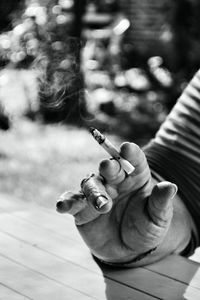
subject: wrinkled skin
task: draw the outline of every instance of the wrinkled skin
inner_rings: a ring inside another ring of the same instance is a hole
[[[63,213],[67,212],[73,215],[78,229],[81,235],[93,254],[102,260],[109,263],[120,263],[127,262],[135,258],[139,255],[157,247],[154,253],[148,256],[132,266],[145,264],[155,261],[172,252],[180,252],[187,244],[190,237],[190,220],[184,207],[178,201],[178,206],[174,208],[173,200],[176,196],[177,188],[175,184],[165,181],[158,183],[153,179],[145,156],[143,152],[136,144],[130,143],[124,143],[121,147],[121,156],[126,159],[135,167],[135,171],[128,176],[124,172],[116,160],[103,160],[99,166],[99,174],[91,177],[82,184],[82,191],[78,193],[73,193],[67,192],[62,195],[57,204],[57,211]],[[96,206],[98,195],[106,196],[99,200],[103,206],[99,210]],[[182,222],[183,216],[186,221]]]

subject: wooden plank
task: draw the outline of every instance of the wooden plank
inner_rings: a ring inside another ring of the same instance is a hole
[[[18,240],[0,233],[0,242],[1,246],[0,253],[9,258],[10,258],[26,267],[46,276],[50,279],[63,285],[71,288],[89,296],[93,296],[97,299],[104,299],[105,297],[104,291],[105,287],[103,276],[99,276],[94,273],[68,262],[49,254],[46,252],[34,247],[24,243]],[[95,285],[98,281],[98,286]]]
[[[135,300],[153,300],[158,299],[152,296],[136,290],[129,287],[125,285],[123,285],[117,282],[110,280],[107,278],[105,278],[105,284],[106,288],[105,292],[106,296],[106,300]]]
[[[59,279],[59,283],[66,284],[72,288],[77,288],[77,284],[80,292],[91,295],[98,299],[103,299],[105,286],[104,279],[93,272],[89,272],[88,270],[67,261],[59,258],[16,239],[6,236],[6,234],[0,233],[0,243],[1,245],[0,252],[9,257],[13,257],[13,259],[26,266],[38,272],[55,280]],[[175,298],[180,300],[182,295],[181,293],[186,290],[187,285],[178,282],[171,279],[141,268],[129,270],[116,271],[115,269],[103,269],[103,275],[116,281],[145,293],[160,298],[165,299],[164,296],[168,295],[168,299],[174,299],[174,295],[180,298]],[[190,287],[193,297],[200,297],[200,291]],[[6,229],[5,228],[6,219],[0,216],[0,220],[4,221],[0,223],[0,228]],[[19,234],[19,229],[17,225],[14,234]],[[13,227],[8,226],[7,230],[9,229],[12,235]],[[17,224],[16,219],[13,218],[13,225]],[[33,237],[40,232],[31,235]],[[41,240],[46,238],[42,235]],[[26,227],[29,227],[28,222]],[[14,254],[13,249],[15,249]]]
[[[10,214],[6,213],[2,213],[0,216],[0,231],[7,233],[12,236],[16,237],[18,239],[43,250],[65,260],[70,261],[81,266],[99,274],[103,274],[102,273],[99,268],[92,258],[89,250],[86,246],[83,241],[79,243],[65,236],[58,235],[54,232],[39,227],[33,224],[28,222],[28,220],[24,220]],[[71,227],[69,226],[67,231],[70,232],[71,231]]]
[[[115,274],[120,274],[111,268],[108,273],[107,270],[103,270],[105,276],[112,279],[120,282],[127,285],[127,284],[136,289],[143,290],[148,294],[152,294],[152,290],[155,290],[156,292],[154,296],[158,297],[162,296],[163,297],[167,294],[169,297],[169,286],[172,287],[173,293],[176,297],[181,297],[179,298],[173,298],[172,294],[172,298],[165,298],[167,299],[182,299],[183,295],[183,291],[187,291],[189,293],[189,297],[194,297],[189,299],[198,299],[200,298],[199,291],[190,287],[187,288],[187,285],[182,284],[175,281],[170,278],[166,278],[162,275],[169,277],[169,274],[161,271],[163,269],[163,265],[159,266],[159,262],[157,266],[159,270],[153,269],[146,270],[142,269],[132,270],[131,277],[129,274],[130,270],[126,270],[120,277]],[[19,236],[19,232],[22,231],[24,235],[24,230],[21,228],[28,226],[26,234],[24,238],[25,238],[27,242],[27,233],[30,237],[30,232],[34,232],[33,236],[39,236],[40,241],[37,242],[39,246],[44,247],[45,251],[49,251],[49,249],[45,243],[41,244],[41,240],[45,240],[45,230],[41,235],[41,229],[39,234],[29,227],[30,225],[28,219],[32,222],[31,211],[29,211],[24,219],[24,213],[19,211],[14,213],[16,214],[25,220],[26,218],[27,225],[23,224],[22,219],[20,222],[16,222],[16,217],[14,220],[11,215],[5,219],[6,214],[2,215],[0,219],[0,227],[2,230],[6,230],[12,234],[17,232],[19,238],[23,238]],[[39,226],[45,223],[46,225],[46,222],[42,222],[43,218],[43,213],[44,213],[46,220],[48,224],[54,223],[54,217],[53,214],[49,214],[43,211],[44,210],[39,210],[39,216],[40,214],[39,221],[36,217],[37,222],[40,221],[39,225],[37,225],[39,230]],[[62,243],[61,242],[61,246],[55,249],[52,242],[50,249],[54,251],[58,254],[62,256],[63,258],[72,260],[75,264],[77,261],[77,256],[75,260],[73,259],[76,257],[68,256],[69,252],[67,254],[67,258],[57,250],[63,248],[66,242]],[[179,271],[175,277],[175,274],[173,278],[181,281],[186,280],[189,285],[190,278],[193,286],[198,288],[200,286],[197,284],[199,276],[198,275],[194,281],[190,276],[183,278],[175,278],[179,275]],[[66,224],[65,222],[67,218],[66,217],[63,219],[59,217],[59,222],[57,218],[60,215],[56,215],[55,219],[57,219],[56,223]],[[153,272],[161,272],[162,276],[157,276],[160,275]],[[153,288],[153,289],[150,288],[149,284],[150,281]],[[73,247],[71,248],[76,249],[71,245],[70,247],[69,244],[67,248]],[[154,278],[153,283],[151,279],[149,282],[149,278]],[[134,285],[132,285],[131,280],[132,275],[132,281],[134,281]],[[34,211],[35,216],[37,216],[37,211]],[[140,285],[145,281],[145,286]],[[54,244],[58,244],[57,241],[54,240]],[[86,261],[91,261],[90,257]],[[182,259],[182,264],[186,260]],[[84,255],[87,257],[86,252],[84,252]],[[18,223],[17,227],[13,225]],[[71,231],[70,227],[67,231]],[[191,271],[192,273],[192,267],[190,267]],[[155,281],[156,282],[158,286],[155,285]],[[21,225],[18,224],[22,221]],[[48,235],[48,241],[50,236]],[[60,240],[58,243],[60,246]],[[185,268],[183,264],[183,270]],[[5,229],[5,224],[7,226]],[[145,280],[142,280],[142,276],[143,278]],[[199,298],[194,298],[198,296]],[[52,235],[50,239],[51,241]],[[29,243],[31,242],[29,239]],[[174,260],[173,263],[174,266]],[[10,222],[9,220],[10,217]],[[193,270],[194,272],[194,267]],[[87,266],[88,267],[88,263]]]
[[[195,253],[189,257],[189,259],[198,263],[200,263],[200,247],[198,247],[195,251]]]
[[[49,230],[60,236],[66,237],[71,239],[82,245],[83,241],[74,223],[73,217],[67,214],[62,215],[57,213],[57,212],[50,213],[49,214],[47,210],[30,210],[26,211],[15,211],[13,214],[37,226],[46,230]]]
[[[5,232],[12,234],[19,239],[23,240],[32,245],[32,244],[41,249],[66,260],[72,262],[99,274],[100,271],[95,262],[91,259],[91,255],[88,249],[83,242],[80,244],[57,234],[51,231],[48,231],[33,224],[29,224],[28,220],[19,219],[18,217],[7,214],[2,214],[0,217],[0,228]],[[178,256],[171,256],[153,265],[145,267],[150,270],[171,278],[175,279],[179,281],[197,288],[199,288],[200,277],[197,272],[199,265],[192,262],[182,257]],[[195,281],[193,279],[191,283],[191,279],[196,272]],[[68,227],[68,232],[71,232],[71,227]],[[177,269],[177,263],[180,266]],[[72,227],[75,224],[71,224]],[[48,240],[46,237],[48,234]],[[30,232],[32,233],[30,236]]]
[[[14,213],[20,217],[29,221],[29,222],[41,227],[51,230],[57,233],[57,234],[69,237],[69,234],[72,239],[82,243],[82,240],[74,224],[73,217],[67,214],[59,214],[56,210],[56,206],[51,209],[44,208],[32,203],[25,203],[18,199],[14,199],[5,195],[0,194],[0,212],[6,211],[9,213]],[[71,231],[67,230],[69,225]]]
[[[32,300],[31,298],[27,297],[23,294],[17,292],[10,288],[6,286],[1,283],[0,284],[0,300]]]
[[[62,300],[75,300],[79,299],[88,300],[94,299],[77,291],[62,285],[32,270],[28,269],[23,266],[16,263],[4,257],[0,256],[0,263],[1,267],[0,276],[0,281],[4,283],[7,287],[8,286],[20,293],[25,295],[23,299],[27,299],[25,298],[36,300],[53,300],[57,299]],[[8,299],[10,300],[16,299],[11,297]]]
[[[26,222],[32,221],[31,215],[31,211],[25,212],[15,212],[14,216],[18,216],[24,220],[16,219],[13,224],[12,216],[10,224],[8,221],[10,217],[6,217],[8,222],[4,222],[4,219],[0,220],[0,225],[1,229],[8,230],[5,226],[10,226],[9,232],[13,232],[13,230],[17,229],[18,237],[24,239],[30,243],[32,242],[38,245],[43,249],[50,252],[54,254],[70,260],[83,266],[95,270],[95,265],[91,263],[90,256],[88,249],[85,245],[82,240],[77,241],[75,242],[70,239],[66,239],[64,236],[57,234],[57,232],[48,231],[48,241],[45,239],[46,229],[40,228],[38,233],[38,227],[43,224],[42,220],[48,221],[44,223],[48,223],[53,224],[51,215],[46,214],[46,211],[33,212],[35,220],[35,225],[31,224],[28,230]],[[182,257],[178,256],[172,256],[163,261],[156,264],[151,267],[146,267],[158,273],[157,269],[159,269],[159,272],[164,275],[170,277],[183,282],[187,284],[189,283],[190,276],[187,276],[187,272],[194,273],[194,268],[198,268],[190,261]],[[64,221],[68,219],[67,226],[68,224],[68,229],[66,231],[66,236],[71,238],[71,232],[73,232],[74,225],[73,220],[68,218],[68,215],[66,215]],[[30,236],[29,231],[33,232],[34,239]],[[180,265],[180,268],[176,268],[176,262]],[[198,279],[195,287],[199,288]],[[182,271],[184,268],[189,271],[185,272]],[[55,247],[60,244],[62,244],[62,248],[61,246]],[[81,256],[79,250],[81,246]],[[164,268],[166,264],[168,268]],[[172,271],[173,267],[175,269]],[[83,259],[85,256],[85,260]],[[169,271],[167,271],[169,267]]]
[[[111,277],[115,280],[123,283],[133,288],[135,288],[151,295],[153,295],[159,299],[168,300],[186,299],[191,300],[200,300],[200,290],[190,286],[188,286],[178,281],[172,279],[149,271],[142,268],[126,270],[122,269],[117,270],[113,271],[113,269],[105,268],[103,271],[105,276]]]
[[[194,262],[190,260],[180,256],[176,255],[172,255],[167,257],[163,260],[151,265],[144,267],[147,269],[158,273],[166,276],[170,278],[178,280],[189,285],[197,288],[200,289],[200,264]]]
[[[145,293],[138,291],[124,285],[122,285],[106,278],[106,284],[104,278],[104,277],[82,268],[79,266],[65,261],[46,252],[24,243],[14,238],[0,232],[0,254],[17,263],[25,268],[27,274],[23,278],[23,285],[20,287],[23,291],[24,285],[28,284],[32,288],[32,283],[30,282],[26,283],[26,278],[33,275],[28,275],[29,271],[39,274],[52,281],[79,293],[95,299],[106,300],[108,291],[111,294],[117,297],[113,299],[126,299],[124,295],[128,295],[132,299],[136,299],[140,300],[153,299],[153,297],[146,296]],[[0,277],[0,281],[6,282],[9,280],[10,272],[6,279]],[[76,298],[71,296],[67,299],[71,300],[76,299],[82,299],[80,295]],[[35,294],[37,287],[33,281],[33,289]],[[57,299],[54,292],[54,297],[50,299]],[[9,284],[13,287],[13,281]],[[41,299],[40,297],[35,299]],[[59,300],[61,299],[57,296]],[[42,289],[41,293],[43,293]]]

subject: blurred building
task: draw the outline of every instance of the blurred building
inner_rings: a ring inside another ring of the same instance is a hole
[[[169,0],[164,0],[160,1],[154,0],[149,1],[147,0],[130,0],[126,1],[120,0],[120,7],[121,9],[129,19],[131,21],[131,25],[127,33],[126,37],[126,41],[130,46],[134,47],[134,51],[139,51],[142,55],[146,56],[163,55],[166,51],[166,46],[169,47],[172,39],[172,34],[170,26],[170,18],[173,18],[173,10],[174,8],[173,1]]]
[[[200,2],[197,0],[179,0],[175,1],[171,0],[150,0],[126,0],[128,1],[119,0],[120,10],[124,12],[131,22],[131,25],[126,35],[125,42],[127,48],[131,53],[138,54],[144,58],[146,58],[157,55],[162,56],[170,69],[175,72],[179,72],[184,69],[186,73],[191,74],[200,67],[199,51],[200,49],[200,20],[199,16],[200,10]]]
[[[159,1],[155,0],[147,1],[149,0],[118,0],[120,1],[112,0],[105,0],[95,1],[87,0],[85,8],[84,24],[93,28],[102,28],[114,22],[114,21],[119,14],[124,15],[130,22],[129,28],[124,36],[124,40],[125,52],[131,52],[129,60],[131,65],[131,58],[134,58],[132,54],[133,52],[137,61],[138,55],[145,60],[152,56],[158,55],[164,57],[170,56],[174,49],[172,44],[173,34],[171,25],[173,22],[176,6],[172,0],[163,0]]]

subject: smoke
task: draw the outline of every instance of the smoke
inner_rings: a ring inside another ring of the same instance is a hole
[[[63,120],[64,121],[80,119],[84,123],[92,120],[96,117],[89,112],[89,108],[86,100],[87,96],[87,92],[84,85],[84,80],[80,62],[80,54],[82,46],[80,40],[73,38],[68,38],[67,42],[56,42],[49,44],[45,51],[38,56],[35,60],[32,67],[37,73],[38,83],[39,89],[38,94],[40,99],[42,110],[49,110],[57,112],[61,112]]]

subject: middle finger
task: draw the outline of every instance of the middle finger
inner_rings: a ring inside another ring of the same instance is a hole
[[[125,180],[126,174],[122,168],[121,167],[118,161],[114,159],[106,159],[101,162],[99,166],[99,172],[103,177],[108,185],[117,185],[123,181]]]

